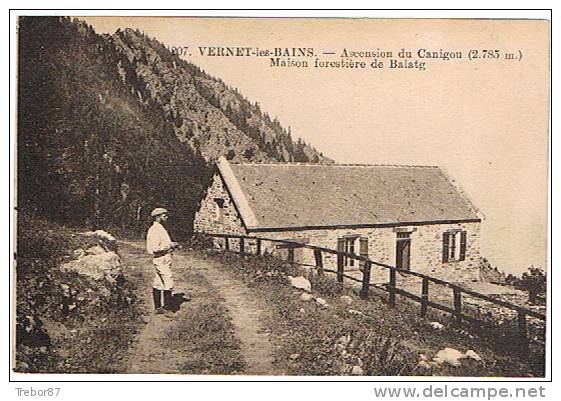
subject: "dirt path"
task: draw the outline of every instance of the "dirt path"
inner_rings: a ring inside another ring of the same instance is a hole
[[[146,324],[139,334],[129,358],[129,373],[200,373],[198,369],[190,370],[192,366],[199,367],[200,360],[218,350],[206,348],[223,347],[222,343],[209,344],[207,339],[197,337],[186,340],[181,331],[193,332],[193,328],[204,327],[208,323],[204,314],[196,313],[198,307],[205,307],[204,302],[209,296],[218,297],[214,303],[222,303],[234,329],[233,335],[239,344],[240,361],[235,361],[235,355],[228,359],[228,363],[239,364],[241,370],[231,369],[232,373],[251,375],[267,375],[277,374],[273,362],[273,345],[269,342],[268,333],[263,331],[264,306],[241,281],[212,261],[195,257],[191,252],[181,251],[174,256],[174,267],[175,293],[184,293],[192,297],[192,301],[183,303],[175,313],[169,316],[153,314],[150,289],[152,280],[151,260],[145,252],[141,243],[124,242],[121,253],[128,268],[137,270],[135,275],[140,282],[138,287],[147,289],[143,294],[144,313]],[[207,371],[202,368],[204,373],[224,373],[212,371],[214,367],[212,361]],[[205,280],[196,279],[197,276],[203,276]],[[220,305],[209,305],[216,308]],[[223,366],[227,363],[220,361]]]
[[[180,366],[182,361],[174,351],[168,347],[163,346],[162,341],[174,325],[173,319],[163,315],[154,315],[152,308],[153,303],[150,291],[153,275],[150,264],[151,262],[143,247],[138,244],[129,242],[121,252],[129,269],[135,269],[139,281],[138,285],[143,303],[143,313],[146,325],[139,334],[129,361],[129,368],[128,373],[181,373]],[[181,289],[185,288],[184,271],[176,271],[176,288]],[[187,318],[185,308],[180,308],[174,319]],[[185,266],[183,263],[178,266]]]
[[[256,299],[249,288],[236,278],[232,277],[225,269],[221,269],[216,263],[206,260],[200,265],[199,269],[205,269],[205,274],[225,300],[236,331],[236,335],[241,342],[241,350],[247,364],[244,374],[259,375],[274,374],[273,358],[273,347],[269,340],[269,333],[264,331],[262,323],[265,311],[264,305]]]

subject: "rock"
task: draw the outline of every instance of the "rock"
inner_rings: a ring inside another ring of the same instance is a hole
[[[418,362],[418,366],[423,369],[430,370],[432,369],[432,365],[427,361],[426,360],[422,360]]]
[[[472,350],[468,350],[465,354],[466,357],[473,359],[477,361],[482,361],[482,359],[476,352]]]
[[[106,252],[106,250],[102,247],[100,245],[96,245],[89,248],[85,251],[86,254],[91,255],[98,255]]]
[[[87,236],[97,236],[101,238],[111,242],[115,242],[116,240],[116,238],[114,237],[109,233],[105,231],[100,229],[100,230],[93,231],[87,232],[84,234]]]
[[[73,255],[76,259],[81,257],[85,256],[86,252],[81,248],[79,248],[73,251]]]
[[[337,351],[341,353],[347,348],[351,340],[351,336],[349,335],[343,335],[345,336],[341,336],[336,342],[334,346]]]
[[[300,312],[303,313],[305,313],[305,309],[304,308],[300,308]]]
[[[423,354],[419,354],[419,359],[422,361],[428,361],[428,357],[427,356]]]
[[[310,294],[305,292],[303,292],[300,297],[301,300],[304,301],[311,301],[313,298],[314,297]]]
[[[83,257],[66,263],[61,266],[62,270],[74,271],[81,274],[97,279],[101,279],[105,276],[115,275],[120,273],[120,257],[114,252],[105,252],[100,254],[83,256]]]
[[[433,329],[438,330],[442,330],[444,327],[445,326],[438,322],[431,322],[430,324]]]
[[[437,352],[436,356],[432,360],[438,364],[447,363],[452,366],[457,367],[461,365],[460,359],[464,358],[466,356],[458,350],[451,348],[447,347]]]
[[[350,309],[347,311],[351,314],[359,315],[363,315],[364,314],[360,311],[354,310],[355,309]]]
[[[364,373],[363,369],[360,366],[356,365],[352,367],[351,374],[354,375],[363,375]]]
[[[342,301],[348,305],[352,304],[353,301],[352,298],[346,295],[342,295],[340,298]]]
[[[300,354],[298,353],[293,353],[295,354],[292,354],[288,357],[292,360],[295,360],[299,358]]]
[[[309,292],[311,292],[311,285],[310,281],[305,278],[300,276],[296,277],[291,276],[287,276],[290,283],[293,287]]]
[[[322,307],[327,308],[328,306],[327,302],[322,298],[319,298],[319,297],[315,299],[315,302]]]

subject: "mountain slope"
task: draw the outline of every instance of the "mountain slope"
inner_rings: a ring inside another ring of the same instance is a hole
[[[18,140],[18,211],[66,223],[95,226],[115,224],[125,229],[143,230],[150,209],[156,205],[164,205],[173,211],[179,227],[188,231],[211,172],[211,162],[221,154],[233,160],[331,162],[302,141],[293,142],[288,132],[235,91],[169,52],[161,43],[132,30],[119,31],[112,35],[98,35],[86,23],[62,17],[22,17],[19,21]]]
[[[279,122],[262,113],[258,105],[249,102],[235,90],[228,87],[220,80],[211,77],[194,65],[183,60],[171,53],[159,42],[131,29],[125,29],[107,37],[121,57],[119,65],[122,81],[136,93],[142,103],[154,102],[160,105],[163,114],[173,125],[175,133],[181,141],[187,142],[194,148],[199,150],[208,159],[214,159],[221,155],[227,155],[231,159],[238,161],[274,161],[331,162],[310,146],[300,141],[294,143],[289,132],[280,126]]]

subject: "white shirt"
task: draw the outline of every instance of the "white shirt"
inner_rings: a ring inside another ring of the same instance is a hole
[[[147,244],[146,246],[148,253],[152,254],[170,247],[172,242],[168,233],[164,227],[158,222],[154,222],[148,231],[147,236]]]

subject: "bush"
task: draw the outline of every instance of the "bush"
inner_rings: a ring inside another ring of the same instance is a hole
[[[339,295],[343,293],[343,285],[335,280],[334,278],[326,275],[314,275],[311,280],[312,289],[317,292],[324,295],[329,296],[334,296]]]
[[[210,250],[214,248],[214,241],[213,237],[207,235],[202,233],[194,233],[187,241],[186,246],[193,249],[198,250]]]
[[[546,288],[546,274],[541,268],[537,267],[530,267],[527,272],[523,273],[520,279],[516,280],[515,287],[529,292],[529,302],[533,303],[537,303],[538,297],[540,295],[545,294]]]
[[[76,249],[98,244],[92,238],[75,234],[63,227],[46,222],[21,216],[18,220],[17,234],[16,281],[17,300],[16,309],[16,372],[66,372],[77,371],[94,372],[105,371],[117,350],[122,348],[129,333],[112,331],[112,327],[136,318],[136,298],[133,286],[122,275],[110,280],[104,279],[97,280],[69,271],[62,271],[59,267]],[[101,340],[105,345],[102,350],[99,346]]]

